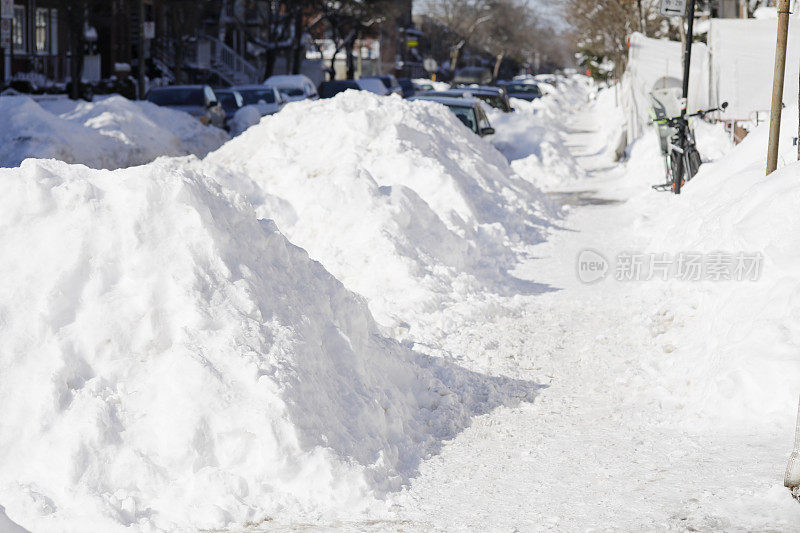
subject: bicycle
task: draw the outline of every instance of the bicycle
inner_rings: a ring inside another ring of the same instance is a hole
[[[692,114],[683,113],[677,117],[665,118],[655,121],[656,125],[669,127],[672,131],[667,143],[667,150],[665,164],[667,172],[667,182],[662,185],[653,186],[654,189],[661,190],[671,189],[675,194],[680,194],[683,185],[694,177],[702,164],[702,160],[696,144],[693,132],[689,125],[689,119],[696,117],[704,118],[712,112],[723,111],[728,107],[729,103],[725,102],[718,107],[706,110],[700,110]]]

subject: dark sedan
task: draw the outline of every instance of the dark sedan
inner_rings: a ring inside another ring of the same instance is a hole
[[[538,85],[534,83],[530,83],[509,81],[510,82],[498,82],[497,86],[504,88],[510,98],[515,98],[528,101],[533,101],[542,97],[543,95]]]

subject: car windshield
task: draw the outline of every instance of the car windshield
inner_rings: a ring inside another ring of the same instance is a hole
[[[232,112],[236,111],[239,107],[235,97],[233,93],[216,93],[217,98],[219,103],[225,112]]]
[[[273,89],[247,89],[245,90],[239,90],[246,105],[251,105],[258,104],[261,100],[268,104],[275,103],[275,97]]]
[[[202,107],[204,104],[204,95],[202,89],[196,88],[187,88],[185,89],[164,89],[154,90],[149,93],[147,99],[154,104],[161,106],[197,106]]]
[[[505,87],[509,93],[541,94],[540,90],[538,85],[532,84],[510,84]]]
[[[455,106],[448,106],[451,110],[461,121],[466,126],[473,131],[477,133],[477,122],[474,111],[471,107]]]
[[[289,97],[303,96],[305,94],[301,88],[291,87],[283,87],[279,88],[280,92]]]

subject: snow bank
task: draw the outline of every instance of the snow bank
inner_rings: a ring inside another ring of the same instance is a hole
[[[239,135],[249,128],[259,123],[262,116],[257,106],[251,105],[247,105],[238,110],[237,110],[229,124],[231,136],[235,137]]]
[[[290,240],[307,250],[349,288],[367,297],[378,321],[385,325],[405,329],[439,310],[450,301],[491,288],[498,291],[521,290],[505,272],[516,263],[516,249],[541,241],[552,216],[550,204],[534,186],[514,175],[503,156],[461,124],[447,108],[431,102],[413,102],[348,91],[330,100],[297,103],[264,120],[205,159],[206,172],[247,195],[261,217],[273,218]]]
[[[4,507],[0,505],[0,532],[7,533],[30,533],[26,530],[13,521],[6,515]]]
[[[664,405],[679,409],[683,419],[693,415],[695,423],[721,430],[725,427],[770,432],[782,427],[790,434],[800,387],[800,360],[797,356],[800,343],[800,239],[795,228],[800,227],[800,212],[796,209],[800,198],[800,171],[792,141],[793,121],[783,121],[780,171],[768,177],[764,177],[768,124],[761,125],[736,148],[725,147],[721,127],[698,124],[697,141],[705,160],[729,152],[715,162],[703,165],[698,175],[686,185],[680,197],[645,190],[664,172],[654,131],[633,144],[628,165],[628,185],[639,189],[627,206],[638,213],[638,231],[651,237],[645,251],[670,254],[689,253],[762,254],[761,275],[757,281],[699,282],[676,281],[646,290],[663,292],[660,306],[652,318],[653,340],[665,350],[654,370],[660,377],[656,387],[665,391]],[[797,110],[786,109],[789,117]]]
[[[564,187],[584,176],[585,173],[564,142],[565,125],[562,118],[577,106],[585,103],[589,93],[588,88],[579,80],[564,79],[563,90],[552,93],[532,102],[511,98],[514,113],[504,113],[494,109],[487,109],[490,120],[497,133],[490,138],[492,144],[508,159],[513,170],[520,176],[543,190],[552,190]]]
[[[0,166],[13,167],[28,158],[53,158],[72,163],[80,163],[91,167],[111,169],[143,164],[163,155],[176,156],[191,154],[202,156],[217,148],[229,138],[223,130],[204,126],[186,113],[159,107],[147,102],[134,102],[120,96],[114,96],[94,102],[74,101],[65,99],[43,100],[39,103],[26,96],[0,97],[0,121],[9,125],[0,135]]]
[[[0,131],[0,166],[14,167],[19,165],[24,159],[31,158],[58,159],[72,163],[87,162],[99,167],[118,167],[118,153],[121,143],[79,124],[64,120],[47,112],[29,97],[19,96],[0,96],[0,121],[4,126]]]
[[[4,190],[0,203],[0,397],[4,412],[0,425],[0,501],[19,524],[34,531],[199,530],[258,523],[289,516],[310,521],[344,509],[351,517],[386,490],[395,490],[415,472],[419,462],[469,423],[470,416],[532,394],[528,384],[483,376],[411,352],[379,334],[366,305],[300,249],[288,243],[271,222],[257,220],[251,206],[178,160],[162,159],[149,165],[116,171],[95,170],[54,161],[25,161],[20,168],[0,169]]]

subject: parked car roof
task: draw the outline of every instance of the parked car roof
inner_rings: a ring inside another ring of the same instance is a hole
[[[423,94],[434,96],[454,97],[457,98],[472,97],[485,103],[491,107],[506,112],[510,112],[513,110],[509,102],[506,94],[504,90],[497,88],[465,87],[458,87],[443,91],[434,91]]]
[[[269,77],[264,83],[265,85],[286,86],[290,86],[301,87],[305,83],[313,83],[310,78],[302,74],[298,74],[294,75],[274,75]]]
[[[450,89],[439,91],[433,91],[437,94],[461,94],[468,93],[475,94],[498,95],[504,94],[503,90],[498,88],[463,86],[451,87]]]
[[[389,94],[389,90],[381,79],[377,78],[360,78],[362,79],[356,80],[358,84],[362,89],[376,94],[383,95]]]
[[[194,89],[203,89],[209,85],[205,84],[188,84],[186,85],[170,85],[166,86],[154,87],[150,88],[150,91],[173,90]]]
[[[259,89],[259,90],[267,88],[276,89],[273,85],[269,84],[246,84],[242,85],[237,85],[229,88],[236,91],[246,90],[254,90]]]
[[[387,89],[392,89],[400,87],[400,85],[397,79],[394,75],[388,74],[390,75],[372,76],[367,76],[360,78],[363,80],[371,79],[375,79],[380,80]]]
[[[469,108],[473,107],[477,104],[476,100],[470,98],[456,97],[440,96],[426,94],[418,96],[414,96],[409,100],[413,101],[432,101],[451,107],[462,107]]]

